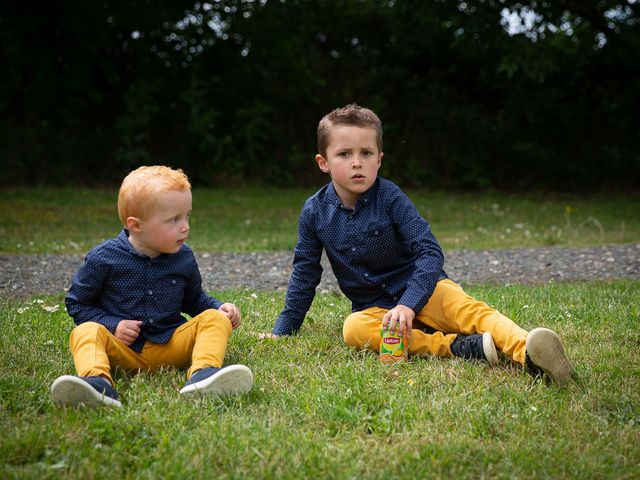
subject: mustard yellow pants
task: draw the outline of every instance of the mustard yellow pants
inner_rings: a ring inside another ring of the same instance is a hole
[[[70,336],[70,346],[78,376],[102,376],[114,384],[111,374],[111,368],[118,366],[128,370],[143,370],[154,371],[165,366],[174,366],[180,368],[189,367],[188,378],[197,370],[211,366],[220,368],[222,366],[228,340],[232,331],[231,322],[223,312],[211,309],[204,312],[178,327],[169,341],[165,344],[157,344],[147,341],[140,353],[134,351],[108,331],[103,325],[93,322],[86,322],[75,327]]]
[[[520,364],[525,364],[525,344],[527,332],[505,316],[485,303],[477,300],[465,293],[462,288],[451,280],[446,279],[438,282],[433,294],[425,306],[415,317],[410,340],[409,355],[428,354],[447,357],[452,355],[450,346],[458,334],[467,334],[491,332],[496,348]],[[381,321],[388,309],[373,307],[362,311],[354,312],[346,318],[343,328],[344,340],[349,346],[379,350]],[[416,327],[421,323],[434,329],[436,333],[426,333]]]

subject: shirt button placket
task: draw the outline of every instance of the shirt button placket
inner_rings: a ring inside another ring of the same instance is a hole
[[[346,228],[348,233],[347,238],[349,242],[355,242],[356,237],[357,239],[356,224],[357,222],[354,221],[354,211],[347,211],[347,219]],[[352,254],[356,252],[356,247],[352,245],[351,249]]]

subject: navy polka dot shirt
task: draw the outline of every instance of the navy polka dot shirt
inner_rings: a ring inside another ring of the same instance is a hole
[[[152,259],[136,251],[128,240],[128,232],[123,229],[117,237],[108,240],[94,248],[87,255],[84,263],[75,275],[71,287],[65,300],[67,310],[77,325],[90,321],[101,323],[113,334],[118,323],[124,319],[143,321],[140,336],[130,347],[140,353],[146,340],[162,344],[168,341],[177,327],[186,322],[183,311],[193,317],[208,309],[218,309],[223,303],[205,294],[202,288],[200,272],[193,252],[186,244],[176,253],[160,255]]]
[[[289,335],[299,329],[312,302],[322,274],[321,257],[324,248],[342,292],[352,301],[352,311],[359,311],[374,306],[391,309],[400,303],[419,313],[433,293],[437,281],[448,277],[443,270],[444,255],[428,224],[407,196],[391,181],[378,178],[372,187],[363,194],[353,210],[343,207],[331,183],[324,187],[306,201],[301,213],[298,226],[298,241],[295,251],[293,267],[284,307],[274,326],[273,333],[277,335]]]

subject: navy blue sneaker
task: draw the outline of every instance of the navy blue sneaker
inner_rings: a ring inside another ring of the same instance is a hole
[[[553,381],[559,384],[563,384],[573,373],[573,367],[566,356],[560,339],[556,333],[549,329],[545,328],[536,328],[529,332],[526,339],[526,366],[530,373],[534,375],[540,375],[545,374]]]
[[[250,391],[253,385],[253,375],[250,369],[244,365],[237,364],[222,368],[210,367],[204,368],[195,372],[186,383],[184,387],[180,390],[180,394],[185,396],[202,395],[208,395],[221,397],[243,393]]]
[[[489,331],[482,334],[458,335],[451,345],[451,351],[454,356],[460,357],[466,359],[474,359],[483,361],[487,361],[490,365],[494,366],[498,364],[498,357],[494,342]]]
[[[83,406],[94,408],[103,405],[121,408],[122,406],[116,391],[105,378],[98,376],[81,377],[68,375],[59,377],[52,383],[51,392],[54,403],[59,406]]]

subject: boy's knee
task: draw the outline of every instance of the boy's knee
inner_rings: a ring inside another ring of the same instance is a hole
[[[71,337],[72,341],[75,337],[91,335],[95,336],[102,330],[109,332],[103,325],[96,322],[84,322],[74,328],[71,333]]]
[[[96,322],[84,322],[73,329],[70,336],[69,341],[70,348],[73,350],[78,345],[88,341],[93,342],[98,341],[99,338],[104,339],[111,334],[105,326]]]
[[[354,312],[347,317],[344,322],[343,327],[343,337],[346,344],[353,347],[361,347],[359,336],[360,338],[359,332],[361,325],[360,317],[359,312]]]
[[[443,295],[447,296],[447,295],[464,293],[464,291],[460,285],[456,283],[449,279],[444,279],[437,282],[436,286],[436,290],[440,291]]]
[[[220,325],[224,327],[231,334],[232,326],[231,321],[224,312],[214,309],[208,309],[203,312],[198,316],[202,326],[211,325]]]

